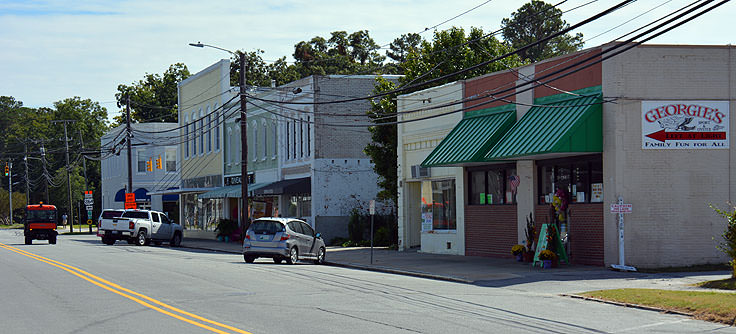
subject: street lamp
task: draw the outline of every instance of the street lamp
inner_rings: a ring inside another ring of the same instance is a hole
[[[248,181],[247,158],[248,154],[247,137],[246,101],[245,66],[245,55],[241,50],[236,53],[226,49],[211,45],[209,45],[200,42],[196,43],[189,43],[190,46],[202,48],[205,47],[209,47],[227,52],[234,56],[238,57],[240,64],[239,83],[240,105],[241,103],[240,111],[241,115],[240,119],[241,137],[241,209],[241,223],[247,228],[249,212],[248,199]]]

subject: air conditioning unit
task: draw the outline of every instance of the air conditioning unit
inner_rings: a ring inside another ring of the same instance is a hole
[[[415,179],[418,178],[425,178],[430,176],[430,168],[424,167],[419,166],[421,165],[414,165],[412,166],[411,167],[411,177]]]

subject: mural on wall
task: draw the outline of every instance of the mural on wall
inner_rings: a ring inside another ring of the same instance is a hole
[[[729,101],[642,101],[642,149],[729,149]]]

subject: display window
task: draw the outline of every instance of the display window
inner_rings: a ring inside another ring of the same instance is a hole
[[[422,212],[422,231],[429,231],[456,230],[456,187],[454,178],[449,180],[423,181],[421,186],[422,198],[422,202],[421,206]]]
[[[602,202],[602,189],[603,183],[602,158],[601,155],[589,156],[550,160],[541,161],[537,161],[539,175],[538,204],[549,204],[553,202],[555,195],[561,192],[565,199],[570,203],[589,203]]]
[[[516,189],[519,183],[519,178],[513,165],[498,166],[468,169],[469,194],[468,205],[485,205],[516,204]]]

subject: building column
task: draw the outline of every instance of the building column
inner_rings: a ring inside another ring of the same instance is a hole
[[[519,244],[525,244],[526,238],[526,220],[530,213],[533,213],[535,209],[536,197],[536,166],[533,160],[518,160],[516,168],[517,174],[520,179],[519,185],[517,189],[517,232]],[[537,219],[536,214],[533,219]]]

